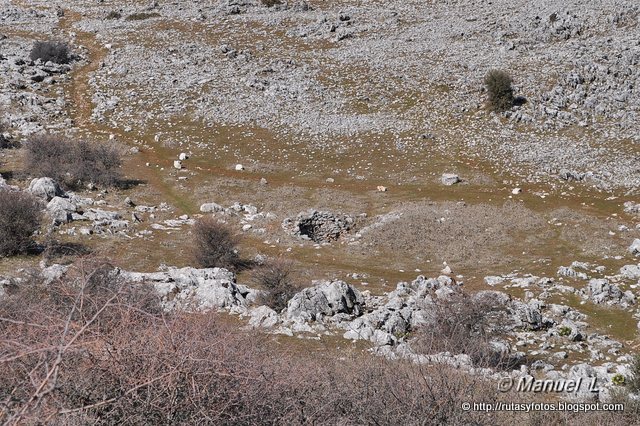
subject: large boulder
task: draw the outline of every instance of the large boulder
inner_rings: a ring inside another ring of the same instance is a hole
[[[313,287],[308,288],[296,294],[288,303],[286,315],[288,319],[298,319],[307,321],[316,320],[320,320],[322,316],[333,316],[341,313],[353,316],[355,317],[361,315],[364,302],[362,294],[352,286],[341,281],[332,281],[322,283]]]
[[[616,284],[611,283],[606,279],[592,279],[589,282],[584,292],[589,300],[597,304],[619,305],[625,308],[635,303],[635,297],[632,292],[628,291],[623,292]]]
[[[204,213],[211,213],[220,212],[224,211],[224,207],[216,203],[211,202],[213,203],[206,203],[201,205],[200,207],[200,211]]]
[[[636,265],[627,265],[623,266],[620,270],[620,274],[625,278],[632,280],[640,279],[640,264]]]
[[[153,273],[119,272],[125,279],[135,282],[143,282],[152,284],[161,298],[164,309],[169,310],[203,311],[224,309],[236,312],[244,312],[247,306],[255,301],[258,292],[243,285],[235,284],[235,274],[225,269],[219,268],[209,268],[199,269],[187,267],[182,269],[171,268],[166,271]]]
[[[47,205],[46,208],[47,213],[56,225],[71,222],[72,214],[76,212],[77,208],[69,199],[64,198],[56,196],[57,197],[52,198]]]
[[[29,186],[28,192],[35,196],[43,199],[47,201],[51,200],[57,196],[61,197],[65,196],[65,194],[56,181],[51,178],[47,177],[43,177],[41,178],[37,178],[32,180]]]

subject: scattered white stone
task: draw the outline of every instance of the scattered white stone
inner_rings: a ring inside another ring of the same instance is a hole
[[[458,183],[461,181],[458,175],[450,173],[446,173],[442,175],[441,180],[443,185],[450,186]]]
[[[224,211],[224,207],[216,203],[205,203],[200,206],[200,211],[204,213],[208,213],[219,212]]]
[[[179,170],[180,169],[182,169],[182,162],[178,160],[175,160],[173,163],[173,167]]]
[[[516,188],[515,188],[511,191],[513,195],[516,195],[522,193],[522,189],[518,187]]]
[[[241,164],[237,164],[235,167],[236,172],[237,171],[241,171],[244,170],[244,166]]]
[[[187,154],[185,153],[180,153],[179,156],[179,160],[182,160],[183,161],[189,158]]]

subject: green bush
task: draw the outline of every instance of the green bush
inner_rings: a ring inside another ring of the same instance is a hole
[[[486,76],[484,81],[488,94],[488,102],[491,109],[497,112],[505,111],[511,108],[515,101],[512,86],[512,78],[506,72],[498,70],[491,70]]]

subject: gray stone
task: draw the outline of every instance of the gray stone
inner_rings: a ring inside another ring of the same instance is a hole
[[[322,283],[313,287],[305,289],[296,295],[289,301],[286,313],[287,318],[297,318],[309,321],[318,319],[322,316],[332,316],[341,313],[345,313],[354,316],[359,316],[362,312],[362,307],[364,300],[360,292],[352,286],[341,281],[333,281]]]
[[[153,285],[162,301],[163,307],[167,310],[205,311],[215,309],[222,309],[240,312],[245,311],[248,305],[255,302],[258,292],[242,285],[236,284],[234,274],[226,269],[218,268],[212,268],[198,269],[187,267],[182,269],[171,268],[166,271],[153,273],[140,273],[120,271],[121,275],[126,279],[135,282],[145,282]]]
[[[48,177],[44,177],[38,178],[32,180],[28,188],[28,192],[35,196],[43,199],[49,201],[57,196],[61,197],[65,196],[65,194],[56,181]]]
[[[56,196],[50,200],[46,207],[47,213],[56,225],[70,222],[72,219],[72,214],[76,212],[77,208],[69,199]]]
[[[461,180],[457,174],[447,173],[446,173],[441,176],[441,181],[443,185],[450,186],[458,183],[462,181]]]
[[[205,203],[200,206],[200,211],[204,213],[208,213],[221,212],[225,210],[222,206],[216,203]]]
[[[342,214],[336,214],[314,210],[311,210],[298,214],[295,219],[289,218],[285,219],[282,224],[283,229],[291,234],[317,243],[330,242],[339,239],[341,235],[349,231],[354,226],[355,221],[352,217]]]

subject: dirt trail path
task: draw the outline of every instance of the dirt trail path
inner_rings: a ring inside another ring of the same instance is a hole
[[[95,123],[91,118],[93,108],[92,97],[92,90],[89,82],[91,74],[99,69],[101,63],[108,54],[108,50],[97,41],[95,34],[75,28],[74,24],[82,19],[82,14],[65,8],[64,15],[59,19],[57,30],[66,33],[75,33],[76,43],[86,49],[87,53],[86,63],[72,70],[70,83],[64,85],[65,94],[69,116],[83,133],[95,137],[107,137],[111,134],[116,135],[117,140],[128,146],[134,146],[133,139],[122,130],[104,125]],[[144,166],[147,162],[169,167],[169,159],[159,158],[156,153],[149,151],[144,151],[125,163],[127,177],[141,180],[161,192],[164,198],[175,206],[180,213],[192,214],[196,211],[195,204],[187,197],[176,192],[174,188],[163,180],[157,171]],[[43,38],[42,34],[34,32],[10,29],[4,33],[31,39]],[[23,2],[16,0],[12,2],[18,7],[31,7]],[[45,5],[44,9],[51,9]]]

